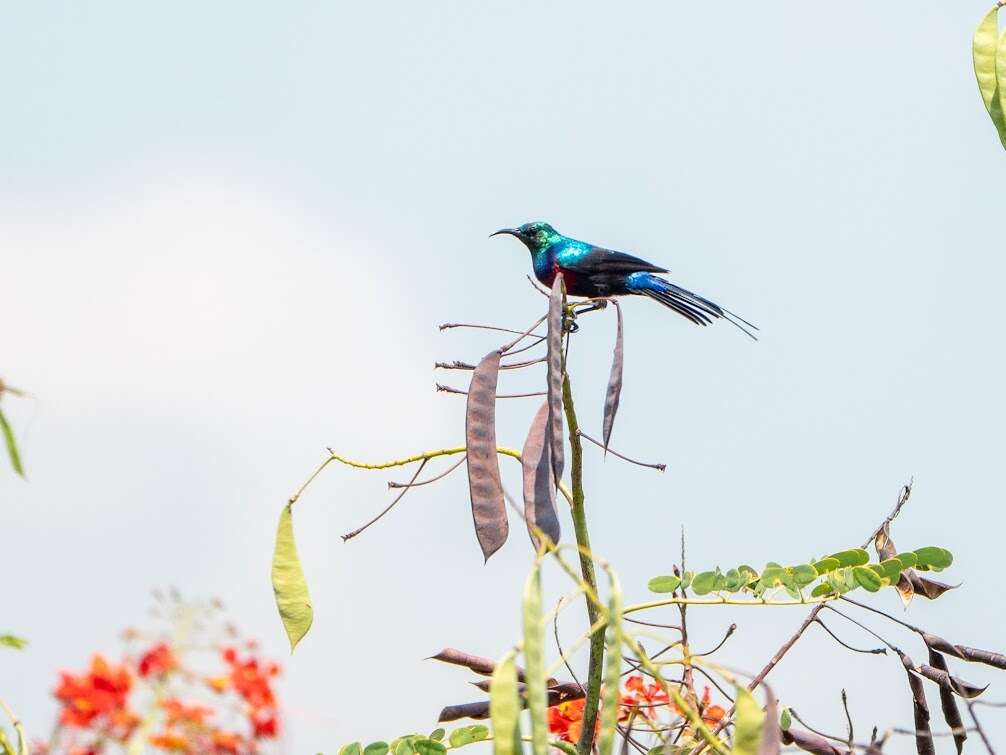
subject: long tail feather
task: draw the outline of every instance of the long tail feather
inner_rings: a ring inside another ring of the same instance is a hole
[[[714,319],[723,318],[754,340],[758,339],[750,330],[759,330],[756,326],[728,310],[696,294],[653,274],[647,274],[640,278],[632,288],[634,293],[646,295],[680,314],[694,323],[703,326],[711,324]]]

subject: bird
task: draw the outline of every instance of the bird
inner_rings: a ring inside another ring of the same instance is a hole
[[[563,235],[546,222],[527,222],[517,228],[502,228],[490,234],[490,238],[499,235],[511,235],[521,241],[530,251],[535,278],[547,287],[552,287],[557,272],[561,272],[567,295],[592,298],[631,295],[648,296],[697,325],[705,326],[722,317],[753,339],[758,340],[751,330],[759,330],[756,326],[717,304],[675,284],[657,274],[670,271],[629,254],[601,247]]]

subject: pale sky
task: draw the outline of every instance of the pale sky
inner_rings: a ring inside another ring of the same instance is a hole
[[[508,545],[485,566],[473,534],[464,473],[408,496],[393,514],[347,545],[339,538],[387,504],[386,482],[410,476],[332,468],[305,496],[294,522],[316,612],[313,631],[290,658],[267,575],[279,507],[331,447],[374,462],[462,442],[463,398],[434,393],[434,381],[464,386],[467,375],[434,372],[434,360],[478,358],[501,341],[492,335],[436,330],[443,321],[478,321],[523,328],[540,314],[542,299],[527,285],[528,255],[513,239],[486,238],[494,229],[540,218],[573,236],[634,253],[670,268],[673,278],[761,326],[758,344],[725,325],[700,330],[648,300],[627,301],[625,390],[612,444],[622,452],[669,465],[663,476],[587,452],[586,483],[595,549],[618,568],[629,602],[648,599],[647,578],[670,570],[684,525],[694,568],[797,561],[859,544],[893,506],[900,486],[914,475],[916,495],[893,531],[899,548],[944,545],[957,557],[944,579],[965,586],[934,603],[916,600],[907,618],[961,644],[1004,650],[999,560],[1005,523],[999,479],[1006,371],[1002,340],[1002,151],[972,79],[969,38],[986,4],[850,3],[813,6],[795,1],[758,4],[419,3],[7,4],[0,40],[0,137],[0,376],[38,399],[3,402],[22,441],[28,483],[0,470],[7,631],[28,637],[29,649],[1,654],[0,695],[20,712],[32,734],[45,736],[57,709],[50,695],[58,669],[82,667],[92,650],[117,653],[119,629],[143,623],[151,588],[174,585],[190,596],[220,596],[237,622],[284,662],[285,753],[336,752],[340,744],[432,729],[441,705],[478,699],[464,672],[421,660],[447,645],[497,657],[517,638],[520,591],[532,552],[516,519]],[[859,728],[912,725],[907,685],[897,659],[848,654],[815,627],[770,677],[778,694],[819,728],[842,731],[841,688],[846,687]],[[713,645],[731,620],[740,627],[719,658],[740,668],[759,668],[802,620],[804,609],[715,609],[692,612],[693,632]],[[598,431],[615,321],[599,313],[575,337],[570,368],[584,429]],[[511,402],[499,407],[499,441],[519,448],[537,402]],[[1004,674],[955,663],[959,675],[990,686],[987,699],[1006,700]],[[503,390],[536,390],[543,372],[503,376]],[[925,655],[912,638],[871,621],[918,659]],[[836,617],[829,624],[854,645],[875,644]],[[1006,719],[987,709],[983,719],[993,737],[1006,735]],[[507,488],[520,492],[517,464],[503,463]],[[914,752],[912,740],[900,737],[887,752]],[[900,613],[890,590],[872,601]],[[933,727],[943,729],[933,688]]]

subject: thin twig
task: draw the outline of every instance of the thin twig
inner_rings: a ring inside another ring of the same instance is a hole
[[[658,628],[681,631],[681,627],[676,625],[664,624],[657,623],[640,620],[628,617],[629,616],[623,616],[623,621],[627,621],[633,623]]]
[[[972,701],[968,701],[967,706],[971,717],[975,725],[975,727],[987,750],[990,755],[995,755],[995,752],[990,741],[985,732],[979,720],[975,714],[974,709],[976,702]]]
[[[391,481],[387,482],[389,489],[416,487],[429,484],[444,478],[463,464],[467,460],[467,456],[462,456],[459,460],[443,472],[433,477],[418,482],[402,483]]]
[[[462,323],[445,323],[438,326],[439,330],[443,331],[447,329],[460,328],[468,328],[486,330],[509,333],[514,334],[523,335],[525,331],[511,329],[494,326],[480,324]]]
[[[606,450],[613,455],[625,461],[640,466],[655,469],[662,472],[666,470],[666,464],[660,463],[645,463],[630,458],[616,451],[609,446]],[[603,444],[585,433],[579,429],[578,434],[582,437],[600,448],[604,448]]]
[[[831,606],[825,606],[830,610],[861,628],[875,638],[883,643],[896,654],[900,657],[903,652],[874,631],[857,620],[838,610]]]
[[[465,362],[455,360],[450,362],[436,362],[434,367],[438,369],[474,371],[476,365]],[[521,362],[517,362],[506,364],[501,363],[500,370],[519,369],[546,362],[546,356],[532,360],[528,360]]]
[[[847,722],[847,731],[848,735],[847,742],[848,747],[852,750],[854,739],[854,729],[848,705],[848,698],[846,690],[843,688],[841,691],[841,699]],[[822,626],[825,626],[819,621]]]
[[[376,522],[380,519],[392,509],[408,491],[409,487],[413,484],[429,459],[422,459],[418,467],[409,484],[402,489],[401,493],[382,511],[365,524],[349,533],[341,535],[344,542],[356,536]]]
[[[813,733],[830,740],[846,744],[846,740],[840,737],[827,734],[813,727],[800,717],[794,708],[790,707],[789,710],[792,717],[800,723],[807,729]]]
[[[837,643],[849,650],[854,652],[866,654],[886,654],[886,648],[863,649],[855,648],[841,640],[830,628],[828,628],[820,618],[816,618],[815,622],[823,628]]]
[[[535,392],[512,394],[497,394],[495,398],[498,399],[523,398],[541,396],[546,395],[546,392]],[[443,393],[462,395],[468,395],[468,391],[455,388],[440,383],[436,383],[436,390]]]
[[[731,624],[723,637],[718,644],[709,650],[701,653],[692,653],[691,657],[699,657],[711,655],[721,648],[737,629],[737,624]]]

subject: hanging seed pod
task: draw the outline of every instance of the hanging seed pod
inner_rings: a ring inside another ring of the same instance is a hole
[[[967,734],[964,730],[963,722],[954,694],[941,685],[940,690],[941,707],[944,715],[944,720],[951,729],[958,755],[961,755],[964,742],[967,738]],[[930,646],[929,651],[929,660],[931,665],[949,675],[949,671],[945,658]]]
[[[551,461],[555,483],[561,481],[564,468],[564,456],[562,386],[563,382],[562,327],[564,292],[562,273],[557,273],[550,292],[547,322],[547,355],[548,411],[549,427],[547,437],[551,450]]]
[[[975,32],[973,39],[973,60],[975,72],[983,102],[997,130],[1004,147],[1006,147],[1006,116],[1003,109],[1003,101],[1006,96],[997,82],[1003,81],[1006,71],[1006,55],[1001,61],[997,61],[1001,41],[998,29],[998,3],[983,18]]]
[[[616,337],[610,374],[605,397],[602,428],[604,451],[607,452],[614,421],[618,409],[622,384],[623,362],[623,321],[621,309],[617,301],[612,300],[617,318]]]
[[[935,755],[935,748],[930,725],[930,714],[922,680],[914,672],[914,663],[911,658],[902,653],[898,653],[906,671],[913,700],[916,746],[918,755]]]
[[[535,526],[546,534],[553,543],[558,543],[560,538],[560,524],[556,508],[556,486],[552,470],[550,446],[546,443],[549,415],[549,403],[546,399],[535,415],[522,451],[524,513],[532,543],[536,551],[540,547],[535,531]]]
[[[495,406],[499,367],[501,354],[497,349],[484,357],[474,371],[467,399],[466,418],[466,438],[468,471],[472,509],[477,538],[486,561],[504,544],[508,536],[508,523],[496,447],[495,418]]]

